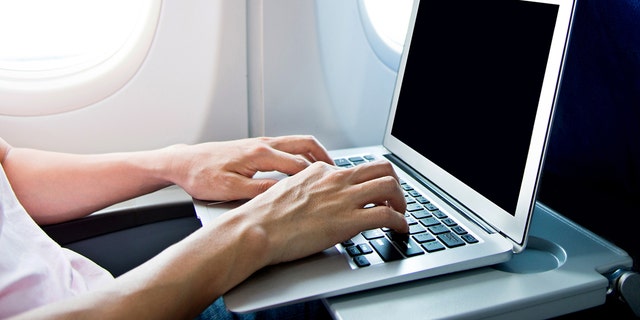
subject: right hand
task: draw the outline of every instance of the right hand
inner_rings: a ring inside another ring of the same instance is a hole
[[[315,162],[299,173],[283,180],[236,210],[234,214],[241,214],[251,225],[260,229],[266,238],[265,265],[298,259],[323,250],[348,239],[365,230],[383,227],[388,227],[403,233],[408,232],[408,226],[404,216],[406,202],[397,177],[390,163],[380,161],[365,164],[347,169],[338,168],[322,162]],[[369,204],[375,204],[374,207],[363,208]]]

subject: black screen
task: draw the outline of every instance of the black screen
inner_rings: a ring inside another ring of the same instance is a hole
[[[524,169],[558,10],[557,5],[535,3],[513,0],[495,0],[491,1],[463,0],[454,1],[446,0],[434,1],[422,0],[419,8],[391,134],[441,167],[506,211],[514,215]]]

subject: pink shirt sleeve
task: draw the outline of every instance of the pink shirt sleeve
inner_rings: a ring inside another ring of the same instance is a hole
[[[88,259],[72,251],[61,247],[46,234],[31,218],[19,202],[16,197],[1,166],[0,167],[0,318],[11,316],[39,306],[71,297],[80,293],[100,287],[113,279],[110,273]]]

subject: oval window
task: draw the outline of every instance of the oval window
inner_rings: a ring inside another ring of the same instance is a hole
[[[382,62],[394,71],[398,70],[399,59],[404,45],[412,8],[413,4],[413,0],[359,0],[360,12],[366,34],[370,44]]]
[[[27,116],[54,114],[77,109],[101,100],[117,91],[137,72],[151,44],[159,15],[162,0],[0,0],[0,111],[0,115]]]

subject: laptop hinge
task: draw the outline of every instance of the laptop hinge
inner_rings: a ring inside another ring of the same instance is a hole
[[[471,210],[462,204],[427,178],[422,175],[396,156],[392,154],[385,154],[384,157],[408,174],[424,187],[428,189],[467,219],[477,225],[488,233],[501,233]]]

